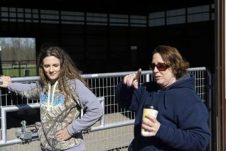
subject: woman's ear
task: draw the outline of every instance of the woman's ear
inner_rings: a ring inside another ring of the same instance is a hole
[[[172,67],[171,68],[172,72],[176,78],[177,80],[177,74],[178,74],[177,70]]]

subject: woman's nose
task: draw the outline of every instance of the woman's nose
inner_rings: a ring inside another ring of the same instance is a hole
[[[153,70],[154,72],[158,72],[159,71],[156,66],[155,66]]]
[[[53,71],[53,67],[51,65],[50,70],[51,73]]]

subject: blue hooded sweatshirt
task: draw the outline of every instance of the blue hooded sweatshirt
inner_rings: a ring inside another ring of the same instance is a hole
[[[135,112],[134,138],[131,144],[130,143],[129,151],[197,151],[204,151],[207,147],[209,143],[210,139],[210,132],[208,126],[208,112],[206,107],[198,95],[196,94],[194,84],[194,78],[189,75],[186,75],[181,78],[171,85],[165,88],[161,89],[156,83],[152,82],[146,83],[140,86],[137,90],[133,88],[128,87],[121,82],[117,87],[117,94],[116,96],[119,102],[119,104],[125,107],[129,107],[130,110]],[[145,137],[141,136],[141,128],[143,109],[146,105],[150,106],[154,106],[158,110],[158,114],[157,119],[160,123],[160,127],[156,135],[152,137]]]

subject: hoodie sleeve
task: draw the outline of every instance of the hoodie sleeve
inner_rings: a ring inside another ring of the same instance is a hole
[[[131,111],[135,111],[136,112],[138,108],[141,101],[141,92],[143,88],[143,87],[140,86],[136,91],[134,88],[129,87],[124,84],[122,83],[124,82],[121,82],[117,85],[116,90],[116,99],[118,102],[120,107],[125,107],[131,110]]]
[[[87,108],[86,111],[86,113],[80,118],[74,119],[74,121],[70,124],[69,124],[67,128],[69,133],[71,134],[80,133],[80,132],[89,128],[98,121],[103,114],[103,109],[98,99],[97,98],[90,89],[89,89],[79,80],[75,80],[75,90],[79,98],[81,103],[83,104],[83,106]]]
[[[207,110],[205,106],[201,101],[202,100],[197,100],[199,101],[192,105],[188,106],[185,107],[187,108],[179,107],[181,108],[181,112],[178,116],[178,123],[177,127],[172,127],[165,125],[161,124],[160,128],[157,133],[156,137],[160,138],[161,140],[170,146],[176,149],[186,151],[201,151],[205,150],[209,143],[210,139],[210,132],[208,126],[208,114]]]
[[[116,90],[116,99],[118,102],[120,107],[124,107],[128,108],[130,106],[131,102],[131,100],[133,93],[132,89],[123,84],[123,82],[121,82],[117,85]]]
[[[11,83],[8,87],[9,90],[20,95],[25,97],[29,99],[38,99],[38,85],[37,83],[33,83],[27,84],[16,82],[12,82],[14,83]]]

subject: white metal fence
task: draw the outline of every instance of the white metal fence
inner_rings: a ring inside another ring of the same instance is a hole
[[[123,79],[121,78],[130,73],[135,71],[129,72],[108,73],[92,74],[87,74],[81,75],[86,79],[91,90],[95,93],[98,98],[103,98],[104,115],[101,120],[92,127],[90,132],[84,135],[84,137],[88,151],[115,151],[126,150],[129,144],[133,137],[133,131],[134,113],[129,111],[124,108],[119,107],[118,103],[115,97],[116,85]],[[15,135],[13,136],[9,134],[12,130],[8,128],[6,124],[9,119],[5,113],[8,108],[17,108],[19,109],[18,113],[21,109],[20,106],[23,105],[35,106],[38,102],[38,100],[29,100],[6,90],[2,89],[1,94],[1,98],[0,102],[1,108],[1,134],[0,145],[6,150],[11,147],[10,151],[15,149],[19,151],[20,149],[18,146],[12,145],[23,142],[19,139],[17,139]],[[207,106],[210,111],[211,109],[211,91],[209,86],[211,83],[211,78],[208,72],[205,67],[200,67],[196,68],[189,68],[189,72],[195,76],[195,81],[196,91],[201,98]],[[18,78],[12,78],[12,82],[33,82],[37,81],[39,77],[22,77]],[[142,71],[141,79],[141,83],[151,81],[152,79],[152,71]],[[40,151],[36,144],[36,148],[32,148],[33,151]],[[39,116],[39,112],[35,112],[34,116]],[[210,128],[211,126],[211,111],[210,113]]]

